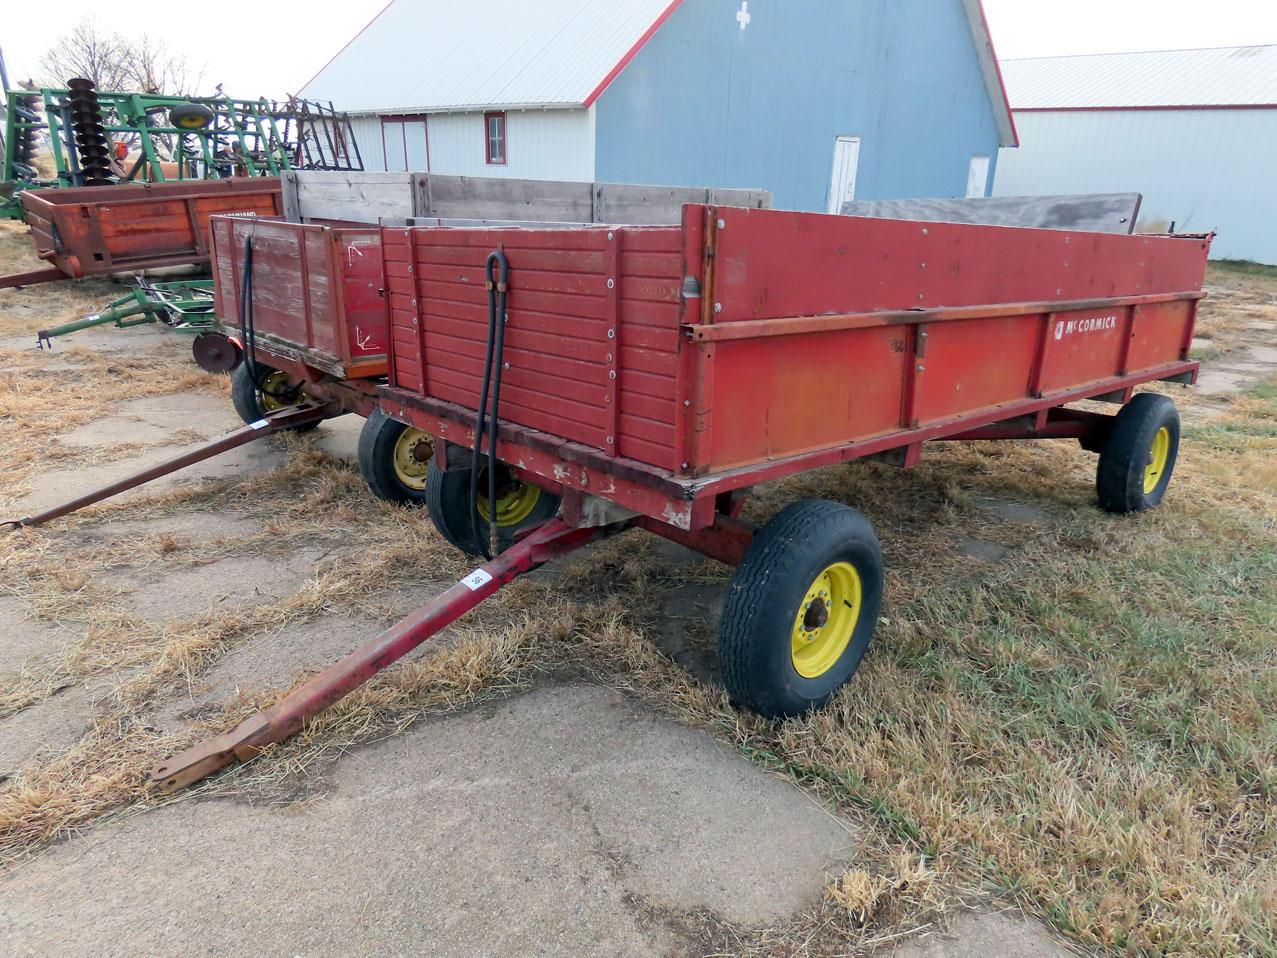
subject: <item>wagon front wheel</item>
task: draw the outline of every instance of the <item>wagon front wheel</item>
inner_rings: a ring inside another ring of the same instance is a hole
[[[470,466],[453,469],[441,469],[436,459],[431,459],[427,474],[425,502],[433,524],[448,542],[472,556],[482,554],[481,542],[475,540],[475,530],[486,541],[489,519],[487,464],[480,466],[478,478],[478,502],[470,496]],[[500,548],[504,550],[514,543],[517,533],[553,518],[558,512],[560,501],[559,497],[533,484],[521,481],[505,464],[497,463],[497,520]]]
[[[766,717],[786,717],[804,714],[822,705],[856,673],[875,632],[883,589],[882,551],[869,520],[859,512],[832,501],[805,501],[787,507],[757,534],[731,582],[719,628],[719,660],[727,690],[734,701]]]
[[[1126,514],[1144,511],[1160,504],[1170,483],[1177,460],[1181,433],[1179,414],[1173,402],[1165,396],[1142,392],[1120,411],[1115,420],[1112,431],[1100,455],[1097,476],[1097,492],[1101,507],[1110,513]]]
[[[232,403],[240,418],[247,424],[252,424],[264,418],[268,414],[288,407],[301,401],[304,397],[300,384],[293,384],[287,373],[259,363],[255,364],[256,374],[255,378],[248,362],[242,362],[231,372],[231,393]],[[294,431],[305,432],[318,427],[319,420],[294,427]]]
[[[428,433],[391,418],[378,408],[364,423],[359,438],[357,456],[360,471],[371,491],[378,497],[393,504],[418,506],[426,503],[426,488],[430,461],[433,457],[433,441]]]

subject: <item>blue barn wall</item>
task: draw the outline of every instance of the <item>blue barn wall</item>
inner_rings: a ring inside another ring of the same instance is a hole
[[[962,0],[750,0],[748,28],[742,31],[736,18],[741,0],[685,0],[597,101],[596,178],[601,181],[771,189],[778,208],[825,211],[836,135],[862,137],[857,199],[965,196],[972,155],[990,156],[992,181],[1000,136]]]

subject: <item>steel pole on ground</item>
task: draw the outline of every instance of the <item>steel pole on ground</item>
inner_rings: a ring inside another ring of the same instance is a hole
[[[435,635],[522,574],[589,543],[604,533],[601,528],[574,528],[555,518],[532,531],[516,544],[377,637],[305,683],[272,708],[246,720],[227,733],[204,742],[154,767],[150,781],[166,790],[177,790],[216,772],[233,761],[248,761],[268,746],[283,741],[299,731],[305,722]]]
[[[27,286],[68,278],[66,274],[57,267],[0,276],[0,289]]]
[[[0,521],[0,525],[15,528],[36,526],[69,514],[230,450],[247,444],[279,431],[290,429],[326,418],[331,411],[327,405],[294,406],[272,414],[263,419],[166,461],[145,469],[80,497],[25,518]]]

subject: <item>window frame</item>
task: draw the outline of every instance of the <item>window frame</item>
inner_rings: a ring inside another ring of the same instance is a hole
[[[389,171],[388,154],[386,147],[386,125],[396,125],[400,127],[400,141],[402,145],[404,154],[404,165],[408,166],[407,124],[419,122],[422,124],[426,159],[426,168],[425,172],[429,172],[431,164],[430,149],[429,114],[422,113],[418,114],[387,114],[379,115],[383,165],[383,169]],[[415,172],[410,169],[406,172]]]
[[[483,132],[485,165],[492,166],[508,166],[508,124],[506,111],[489,111],[484,113]],[[500,153],[499,158],[493,159],[493,138],[491,128],[491,124],[494,119],[500,119]]]

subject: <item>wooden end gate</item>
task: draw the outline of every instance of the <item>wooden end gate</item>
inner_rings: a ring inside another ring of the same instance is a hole
[[[286,373],[291,382],[304,385],[306,393],[367,417],[375,406],[375,388],[386,376],[388,334],[379,228],[366,226],[333,227],[271,219],[217,216],[211,222],[216,313],[222,335],[233,338],[235,351],[242,351],[251,324],[253,351],[260,364]],[[243,308],[246,283],[250,292],[251,313]],[[235,375],[245,376],[244,366],[236,366]]]
[[[152,779],[166,789],[183,786],[294,733],[310,717],[438,632],[524,571],[635,525],[737,566],[720,624],[719,651],[725,685],[735,700],[769,716],[793,715],[821,705],[855,672],[877,625],[883,582],[881,549],[868,519],[838,502],[795,502],[758,531],[738,519],[751,485],[870,455],[910,467],[930,440],[1065,438],[1099,454],[1097,490],[1102,507],[1121,514],[1158,505],[1173,474],[1181,431],[1173,403],[1136,387],[1156,381],[1192,383],[1199,369],[1189,355],[1211,237],[1137,236],[859,218],[689,204],[676,227],[382,228],[381,243],[388,320],[388,373],[371,426],[434,436],[425,506],[445,539],[488,561],[429,604],[289,695],[273,709],[155,768]],[[305,402],[254,424],[263,431],[308,424],[334,407]],[[1118,404],[1115,417],[1069,407],[1083,398]],[[309,264],[306,233],[289,255]],[[278,322],[304,321],[313,305]]]

